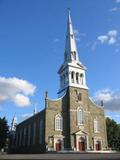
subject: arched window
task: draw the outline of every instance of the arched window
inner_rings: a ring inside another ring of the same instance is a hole
[[[63,125],[63,119],[61,115],[57,114],[55,117],[55,130],[58,131],[62,131]]]
[[[99,132],[99,123],[97,118],[95,118],[94,121],[94,131],[95,133]]]
[[[73,34],[70,35],[73,40]]]
[[[78,101],[81,101],[82,99],[82,94],[80,93],[78,93]]]
[[[74,60],[76,60],[76,52],[75,51],[73,52]]]
[[[82,86],[83,84],[83,78],[84,78],[83,74],[80,74],[80,82]]]
[[[79,90],[76,90],[76,94],[77,98],[78,101],[82,101],[82,92],[81,94]]]
[[[76,76],[76,83],[79,84],[79,73],[77,71]]]
[[[78,108],[77,111],[77,119],[78,125],[80,125],[84,124],[84,112],[82,108]]]
[[[73,84],[74,82],[74,72],[72,70],[71,75],[71,80]]]

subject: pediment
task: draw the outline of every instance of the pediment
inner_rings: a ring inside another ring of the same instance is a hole
[[[77,63],[77,65],[86,70],[86,67],[81,63]]]
[[[80,130],[74,133],[77,135],[88,135],[88,133],[82,130]]]
[[[64,138],[64,136],[62,135],[53,135],[54,138]]]

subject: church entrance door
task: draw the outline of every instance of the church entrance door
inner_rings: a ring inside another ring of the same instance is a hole
[[[98,141],[96,143],[96,149],[97,151],[101,150],[101,143],[102,142]]]
[[[56,151],[60,151],[61,149],[61,141],[59,139],[56,143]]]
[[[85,139],[81,137],[78,143],[79,151],[85,151]]]
[[[85,146],[84,142],[79,142],[79,151],[84,151],[85,149],[84,144]]]

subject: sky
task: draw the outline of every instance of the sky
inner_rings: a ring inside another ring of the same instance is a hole
[[[9,123],[10,124],[15,113],[16,114],[18,123],[25,119],[27,117],[33,115],[34,106],[36,105],[38,112],[44,108],[45,91],[48,91],[48,97],[54,99],[58,97],[57,93],[59,89],[59,76],[57,73],[60,66],[63,62],[65,43],[65,38],[67,26],[67,8],[70,8],[75,36],[80,60],[87,68],[87,84],[89,88],[89,94],[96,103],[100,104],[101,99],[104,101],[105,115],[113,119],[118,123],[120,123],[120,0],[59,0],[16,0],[0,0],[0,117],[6,117]]]

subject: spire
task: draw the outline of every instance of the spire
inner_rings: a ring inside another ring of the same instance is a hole
[[[33,114],[35,115],[37,112],[37,106],[36,108],[37,104],[35,103]]]
[[[12,120],[11,127],[11,131],[15,131],[16,130],[17,120],[16,114],[15,112],[13,119]]]
[[[64,61],[67,62],[73,62],[80,63],[79,60],[78,53],[77,49],[76,44],[74,33],[72,23],[70,12],[70,10],[68,10],[68,16],[67,29],[66,40],[65,51],[64,58],[65,56]]]
[[[58,72],[60,76],[60,88],[58,92],[58,96],[60,97],[64,95],[66,93],[67,89],[67,87],[74,87],[88,89],[87,85],[86,84],[86,68],[79,60],[78,53],[77,49],[76,44],[74,33],[72,23],[70,12],[70,10],[68,10],[68,16],[67,27],[66,42],[64,56],[64,62],[61,66]]]

